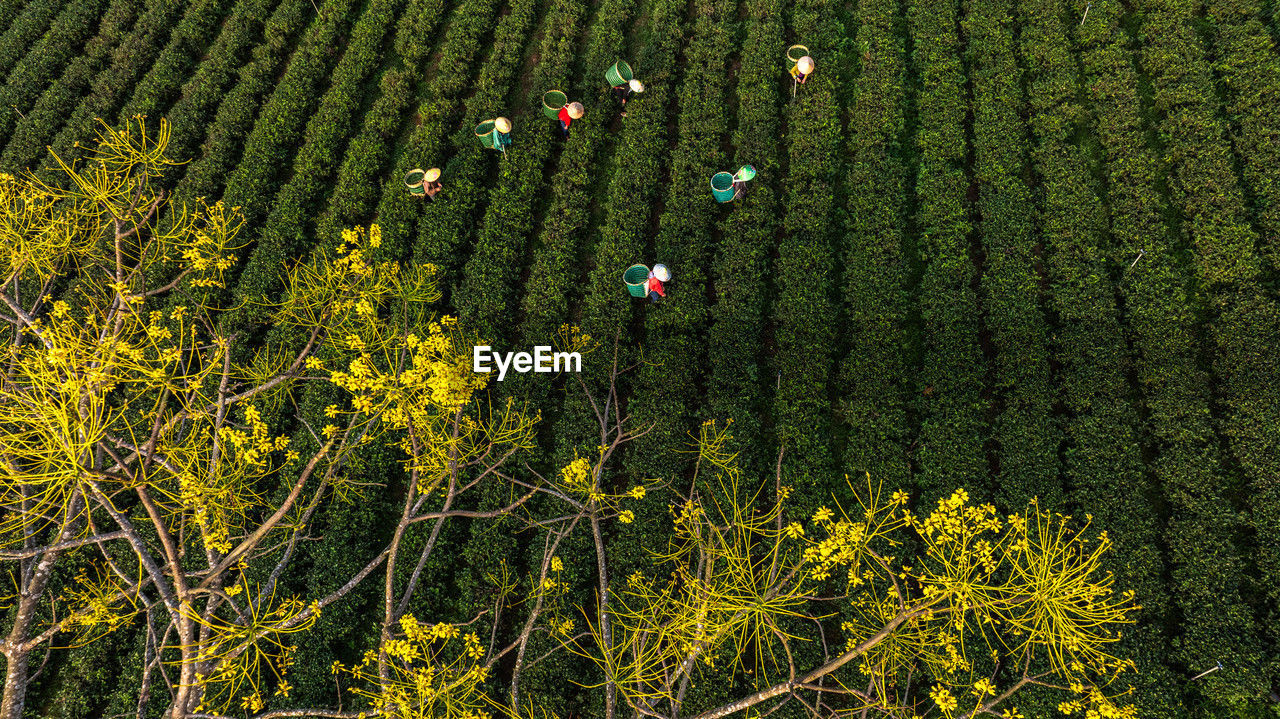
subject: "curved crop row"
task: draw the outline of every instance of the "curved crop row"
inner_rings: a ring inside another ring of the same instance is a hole
[[[645,79],[646,92],[628,102],[628,117],[622,122],[613,174],[610,180],[598,237],[589,249],[592,255],[591,268],[584,289],[580,313],[582,330],[608,343],[619,329],[623,329],[624,345],[630,337],[627,326],[634,305],[622,284],[622,272],[631,264],[647,261],[645,250],[653,212],[662,184],[654,179],[665,177],[667,148],[666,114],[675,94],[673,86],[677,57],[682,44],[681,14],[683,6],[679,0],[657,0],[650,13],[649,34],[640,45],[643,49],[633,66],[637,76]]]
[[[716,297],[710,311],[711,324],[707,336],[709,351],[709,374],[707,378],[707,406],[711,417],[734,420],[733,432],[741,466],[749,475],[771,465],[771,451],[764,446],[764,417],[767,411],[767,393],[773,386],[764,363],[767,281],[770,253],[778,228],[778,192],[779,72],[784,51],[782,12],[784,3],[779,0],[746,0],[748,28],[743,42],[742,63],[737,74],[737,125],[732,136],[736,153],[730,168],[751,164],[759,173],[747,193],[719,223],[720,239],[711,268]]]
[[[826,0],[802,0],[793,7],[792,30],[829,69],[815,73],[797,93],[787,112],[788,175],[783,230],[774,271],[777,291],[773,309],[777,350],[771,365],[780,375],[773,411],[779,441],[786,450],[784,472],[796,489],[799,511],[827,500],[825,484],[835,474],[836,458],[831,450],[832,430],[829,395],[833,369],[837,309],[832,301],[835,258],[834,190],[841,109],[835,96],[838,30],[835,17],[837,3]]]
[[[397,259],[411,256],[417,237],[418,222],[422,214],[421,201],[408,196],[401,178],[412,168],[442,165],[441,157],[447,136],[457,129],[456,124],[462,113],[460,99],[471,85],[474,60],[481,53],[483,35],[496,24],[492,45],[494,58],[510,58],[509,62],[516,62],[524,43],[523,30],[532,20],[532,3],[513,5],[513,11],[495,23],[493,16],[498,6],[497,0],[467,0],[450,17],[435,72],[426,91],[426,97],[418,106],[415,127],[397,160],[395,170],[382,182],[382,194],[374,218],[382,230],[384,254]],[[478,93],[485,94],[494,74],[510,72],[508,67],[486,62],[480,72]],[[442,193],[434,202],[446,202],[452,193]],[[452,186],[452,176],[447,179]]]
[[[1136,673],[1130,677],[1141,716],[1174,717],[1178,699],[1173,692],[1173,675],[1165,663],[1170,650],[1164,626],[1170,602],[1164,582],[1159,513],[1151,498],[1157,493],[1142,465],[1139,419],[1126,374],[1131,361],[1106,251],[1107,213],[1093,185],[1090,148],[1075,143],[1080,124],[1087,115],[1078,97],[1078,76],[1060,14],[1060,0],[1018,0],[1019,13],[1026,20],[1020,36],[1021,54],[1026,60],[1035,171],[1039,179],[1040,235],[1043,239],[1050,305],[1059,320],[1054,350],[1061,367],[1061,400],[1065,409],[1063,467],[1069,502],[1081,513],[1092,513],[1095,528],[1108,532],[1116,547],[1108,567],[1116,576],[1117,585],[1132,589],[1143,608],[1137,627],[1126,633],[1119,651],[1136,661]]]
[[[586,9],[576,0],[558,0],[549,9],[538,62],[532,71],[530,96],[525,101],[524,132],[517,134],[520,144],[503,159],[469,257],[453,297],[460,319],[479,336],[499,347],[505,346],[515,335],[510,308],[517,304],[516,291],[524,264],[528,240],[537,219],[536,207],[544,186],[543,170],[551,155],[554,139],[550,121],[540,115],[542,93],[548,88],[565,87],[574,57],[578,26]],[[568,144],[580,143],[586,139],[580,135],[569,137]]]
[[[595,97],[595,101],[584,117],[572,124],[573,140],[563,148],[558,171],[552,180],[543,228],[539,235],[521,302],[522,315],[521,334],[528,343],[544,343],[554,336],[559,327],[570,319],[570,308],[584,273],[580,268],[581,254],[591,216],[591,203],[599,181],[592,171],[605,165],[609,142],[608,125],[615,117],[615,108],[608,90],[600,79],[606,70],[624,51],[623,32],[636,0],[603,0],[594,25],[578,87],[572,89],[573,96]],[[546,382],[538,382],[538,387],[545,388]]]
[[[1163,170],[1146,144],[1140,114],[1138,82],[1122,32],[1117,34],[1119,8],[1107,3],[1094,6],[1089,22],[1078,29],[1086,77],[1098,119],[1097,130],[1105,156],[1114,257],[1126,267],[1119,283],[1127,313],[1128,334],[1136,350],[1135,368],[1145,406],[1147,452],[1156,459],[1150,464],[1171,511],[1165,529],[1177,616],[1169,624],[1178,628],[1170,658],[1190,673],[1199,673],[1221,662],[1224,668],[1197,681],[1197,690],[1220,703],[1256,695],[1260,679],[1261,645],[1251,613],[1241,594],[1244,566],[1232,543],[1240,525],[1237,514],[1224,497],[1222,460],[1211,422],[1208,379],[1197,367],[1198,348],[1187,306],[1184,275],[1172,251],[1169,231],[1160,218],[1162,201],[1156,190],[1156,179]]]
[[[165,3],[149,3],[150,7],[133,29],[132,37],[116,50],[111,66],[93,80],[93,90],[77,108],[51,144],[55,152],[64,157],[76,155],[76,144],[94,136],[98,118],[110,118],[120,107],[129,88],[136,87],[135,97],[145,88],[176,87],[182,78],[173,67],[182,51],[193,52],[187,45],[196,45],[202,49],[207,35],[230,4],[230,0],[201,0],[189,6],[175,28],[173,22],[182,6]],[[132,107],[127,107],[118,114],[120,120],[136,114],[154,114],[163,111],[164,107],[134,103]],[[45,174],[55,174],[52,162],[45,160]]]
[[[380,179],[391,153],[394,140],[405,121],[404,115],[413,98],[418,76],[431,48],[430,41],[444,14],[444,3],[440,0],[412,1],[399,25],[394,42],[396,68],[385,71],[379,81],[380,93],[366,114],[359,132],[350,142],[325,209],[317,221],[315,235],[319,238],[334,238],[340,236],[342,229],[361,224],[372,211]]]
[[[1220,432],[1227,438],[1227,450],[1248,483],[1247,500],[1256,533],[1257,570],[1270,602],[1264,614],[1274,620],[1280,610],[1280,395],[1280,311],[1259,284],[1260,265],[1253,251],[1257,237],[1248,223],[1244,198],[1233,169],[1231,153],[1218,117],[1213,84],[1203,50],[1189,23],[1199,5],[1178,0],[1159,0],[1146,3],[1144,34],[1150,39],[1143,54],[1144,65],[1151,78],[1156,106],[1164,111],[1161,129],[1171,160],[1170,184],[1193,249],[1195,272],[1202,292],[1209,301],[1208,324],[1215,352],[1216,394],[1222,408],[1216,415]],[[1237,685],[1221,689],[1214,698],[1223,703],[1264,697],[1273,677],[1256,677],[1254,667],[1245,667]],[[1280,639],[1275,622],[1266,622],[1272,639]],[[1219,485],[1220,501],[1229,501],[1228,492]],[[1245,166],[1264,158],[1251,157]]]
[[[19,119],[0,157],[0,166],[11,168],[27,167],[45,151],[48,140],[61,126],[63,121],[81,101],[85,92],[112,55],[113,50],[124,40],[130,26],[135,21],[142,0],[128,0],[113,3],[105,13],[96,36],[86,43],[81,53],[75,57],[67,68],[41,95],[30,110]]]
[[[184,159],[197,149],[209,130],[208,122],[215,113],[219,102],[233,85],[248,53],[261,38],[268,46],[272,40],[264,35],[264,30],[278,8],[288,7],[289,3],[276,3],[271,0],[246,0],[235,5],[222,30],[191,78],[183,84],[180,96],[167,114],[171,127],[170,152],[175,157]],[[175,182],[182,176],[176,172],[174,177],[165,179]]]
[[[66,6],[60,0],[33,0],[24,6],[0,37],[0,78],[5,78],[40,39],[60,10]]]
[[[664,207],[653,243],[652,259],[637,257],[632,261],[667,264],[674,278],[667,286],[667,297],[644,313],[646,364],[638,371],[629,407],[637,424],[653,429],[635,445],[628,466],[641,475],[679,481],[691,457],[669,451],[687,442],[688,432],[695,429],[702,414],[703,393],[699,386],[707,361],[709,261],[714,250],[712,234],[717,206],[710,193],[709,177],[726,166],[721,141],[727,131],[727,63],[732,50],[731,24],[737,5],[695,0],[689,41],[685,49],[685,74],[679,94],[676,144],[673,151]],[[630,302],[620,281],[626,265],[614,267],[613,296]]]
[[[0,113],[0,138],[9,138],[21,114],[27,111],[75,54],[79,54],[82,46],[91,35],[106,5],[106,0],[73,0],[63,8],[41,39],[29,47],[29,51],[8,76],[6,83],[0,90],[0,105],[5,111]]]
[[[253,49],[251,60],[239,70],[237,82],[218,103],[213,118],[208,121],[207,133],[195,159],[186,168],[175,188],[175,197],[189,202],[198,197],[216,197],[222,194],[224,178],[235,170],[241,160],[246,138],[251,134],[260,105],[276,85],[275,80],[289,58],[292,39],[308,22],[311,13],[309,0],[286,0],[277,5],[263,29],[263,40]],[[299,41],[300,57],[307,56],[307,44],[314,46],[333,37],[337,31],[332,26],[342,17],[349,0],[326,0],[320,14],[311,21],[311,31]],[[213,97],[195,99],[191,101],[202,105],[217,99]],[[330,6],[341,6],[336,13]]]
[[[1085,111],[1076,95],[1078,82],[1057,0],[1019,0],[1020,15],[1027,20],[1020,35],[1022,55],[1027,61],[1034,167],[1040,181],[1040,234],[1043,239],[1052,308],[1059,319],[1055,350],[1061,366],[1062,401],[1066,410],[1064,471],[1072,505],[1093,515],[1095,528],[1109,532],[1117,550],[1110,564],[1118,585],[1133,589],[1143,609],[1139,625],[1125,636],[1122,652],[1137,662],[1135,697],[1143,716],[1173,716],[1177,700],[1171,691],[1173,678],[1165,662],[1169,649],[1163,625],[1170,601],[1163,580],[1164,563],[1159,543],[1159,515],[1150,498],[1156,492],[1142,466],[1138,413],[1131,399],[1126,373],[1130,360],[1106,250],[1106,213],[1091,178],[1090,149],[1073,143]]]
[[[1024,506],[1035,496],[1044,508],[1059,511],[1064,507],[1057,456],[1061,433],[1052,411],[1056,395],[1050,377],[1047,321],[1040,305],[1031,190],[1023,179],[1027,163],[1026,128],[1021,116],[1023,109],[1021,71],[1015,59],[1011,21],[1012,0],[970,0],[963,22],[971,71],[974,142],[974,179],[978,186],[977,206],[984,258],[980,289],[986,327],[994,346],[995,401],[999,413],[992,428],[998,470],[993,478],[997,490],[993,494],[1010,507]]]
[[[371,0],[356,23],[341,59],[332,73],[330,86],[309,118],[302,144],[293,163],[291,176],[276,194],[271,211],[258,234],[258,238],[239,277],[235,295],[238,299],[273,296],[280,288],[281,268],[289,261],[306,255],[313,240],[310,218],[316,205],[343,155],[351,131],[358,120],[370,85],[367,80],[381,63],[389,28],[394,25],[405,0]]]
[[[215,28],[236,0],[199,0],[187,7],[182,19],[173,30],[166,45],[148,71],[136,85],[131,80],[127,85],[133,87],[133,94],[119,114],[119,121],[137,115],[163,115],[167,112],[194,65],[199,61],[215,35]]]
[[[848,435],[844,459],[845,472],[853,476],[866,472],[889,487],[908,488],[911,475],[906,450],[908,435],[904,378],[906,371],[907,270],[903,247],[907,188],[900,134],[905,121],[905,55],[903,43],[894,30],[901,19],[898,0],[861,0],[858,15],[860,22],[857,39],[862,48],[861,71],[850,99],[846,214],[847,224],[843,246],[843,314],[847,319],[848,351],[839,366],[839,411]]]
[[[1273,40],[1259,18],[1259,5],[1247,0],[1206,0],[1205,4],[1218,57],[1214,66],[1226,95],[1225,109],[1233,124],[1232,138],[1248,192],[1252,193],[1253,217],[1260,235],[1259,252],[1272,281],[1280,276],[1280,111],[1280,56]]]
[[[292,54],[283,78],[276,85],[246,140],[241,161],[228,180],[223,197],[229,205],[240,207],[246,219],[246,227],[254,228],[269,211],[279,176],[286,171],[303,139],[304,131],[324,94],[320,90],[340,56],[331,50],[346,30],[358,4],[355,0],[336,0],[323,6],[320,14],[304,41]]]
[[[917,375],[917,410],[921,418],[916,451],[916,487],[923,493],[919,501],[926,507],[958,485],[966,487],[972,496],[986,496],[987,468],[983,452],[983,418],[986,406],[981,393],[986,368],[979,345],[979,304],[972,283],[976,271],[966,248],[971,228],[966,194],[970,183],[963,168],[966,154],[964,102],[961,95],[964,79],[958,54],[954,2],[929,3],[914,1],[910,4],[908,22],[914,41],[914,61],[920,80],[916,142],[919,163],[916,182],[920,261],[925,268],[917,290],[924,356]]]

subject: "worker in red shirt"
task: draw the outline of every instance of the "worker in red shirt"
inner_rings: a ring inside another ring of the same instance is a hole
[[[573,102],[562,107],[558,114],[558,117],[564,138],[569,138],[569,127],[572,121],[576,119],[580,119],[584,113],[584,108],[582,104],[578,102]]]
[[[670,280],[671,276],[669,271],[665,265],[657,264],[650,272],[646,287],[650,301],[654,303],[658,302],[660,297],[665,298],[665,293],[663,287],[663,283]]]

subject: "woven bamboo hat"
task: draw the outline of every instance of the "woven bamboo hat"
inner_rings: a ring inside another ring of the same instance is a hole
[[[425,182],[433,182],[439,179],[441,172],[439,168],[430,168],[425,172],[424,179]]]
[[[568,105],[567,113],[573,119],[579,119],[583,117],[585,111],[583,105],[579,102],[573,102]]]
[[[511,123],[506,117],[499,117],[494,120],[495,127],[498,131],[504,133],[509,133],[511,130]]]
[[[632,91],[638,93],[644,92],[644,86],[642,82],[636,79],[629,80],[629,85]]]
[[[797,65],[800,71],[805,74],[811,73],[814,69],[814,59],[807,55],[797,60]]]

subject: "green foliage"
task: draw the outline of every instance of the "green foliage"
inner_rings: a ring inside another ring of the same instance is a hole
[[[919,261],[925,266],[917,290],[924,355],[915,384],[920,425],[915,458],[919,468],[915,482],[927,504],[937,499],[953,481],[961,481],[978,496],[986,492],[988,467],[983,450],[986,403],[982,394],[986,369],[979,343],[980,326],[978,298],[972,286],[976,270],[969,256],[969,203],[967,197],[972,182],[966,177],[965,107],[961,95],[964,79],[957,48],[955,2],[929,3],[912,2],[907,20],[913,37],[915,70],[919,77],[916,186]]]
[[[717,206],[710,193],[709,178],[725,167],[721,144],[727,130],[726,91],[726,65],[732,39],[729,8],[717,2],[701,0],[694,3],[694,18],[687,30],[691,37],[685,49],[686,73],[677,98],[679,113],[662,213],[658,220],[656,235],[625,263],[612,265],[612,294],[615,302],[631,302],[630,296],[622,295],[620,277],[627,266],[634,263],[668,265],[674,278],[666,288],[667,297],[644,312],[644,346],[646,363],[636,376],[631,409],[638,423],[654,429],[638,443],[629,469],[641,476],[664,476],[680,483],[691,464],[689,457],[670,452],[671,447],[680,445],[697,424],[703,405],[698,379],[705,371],[707,356],[708,290],[714,214]],[[636,173],[638,168],[626,167],[626,171]]]
[[[843,389],[837,408],[847,432],[844,467],[851,476],[866,472],[895,486],[909,486],[910,474],[907,453],[907,366],[908,268],[904,249],[907,179],[902,141],[905,119],[905,61],[903,43],[894,31],[902,20],[898,3],[892,0],[867,0],[859,5],[857,41],[864,50],[858,59],[861,67],[850,101],[848,168],[846,176],[846,228],[843,244],[843,312],[846,319],[846,353],[839,363],[839,382]]]
[[[293,158],[321,96],[328,94],[317,92],[340,56],[332,49],[354,17],[355,0],[333,0],[325,3],[302,43],[290,56],[283,77],[263,76],[264,90],[272,91],[248,134],[238,144],[244,145],[240,163],[227,180],[223,197],[232,206],[241,208],[250,229],[254,229],[270,211],[270,200],[274,197],[278,179]],[[259,294],[266,287],[241,289],[240,296]],[[374,21],[386,21],[385,17],[376,17]],[[342,94],[349,94],[352,90],[349,86]],[[314,132],[325,131],[317,125]]]
[[[1280,606],[1280,548],[1275,533],[1280,502],[1280,402],[1274,390],[1280,385],[1280,310],[1259,286],[1260,263],[1253,251],[1258,237],[1248,222],[1244,196],[1233,169],[1233,160],[1218,113],[1211,76],[1200,41],[1193,33],[1189,20],[1195,8],[1186,2],[1152,2],[1142,32],[1153,40],[1142,58],[1153,85],[1155,105],[1163,111],[1160,129],[1170,163],[1170,194],[1184,221],[1181,228],[1192,249],[1194,273],[1204,299],[1208,301],[1207,324],[1214,351],[1215,394],[1222,407],[1215,417],[1220,434],[1227,439],[1227,451],[1246,481],[1247,502],[1258,538],[1258,569],[1269,600],[1263,616],[1274,618]],[[1280,668],[1273,665],[1255,675],[1260,668],[1248,665],[1238,682],[1212,688],[1208,696],[1217,703],[1232,704],[1259,697],[1268,691]],[[1257,169],[1274,160],[1245,143],[1245,161]],[[1264,62],[1258,73],[1258,86],[1275,77],[1273,64]],[[1242,120],[1255,125],[1261,120],[1245,106],[1240,113]],[[1243,643],[1241,662],[1262,660],[1244,652],[1254,649],[1253,643]],[[1237,487],[1233,471],[1223,477]],[[1273,629],[1267,633],[1273,640],[1279,636]]]
[[[382,194],[375,214],[383,230],[387,255],[394,257],[412,256],[420,215],[420,203],[407,196],[402,178],[411,168],[437,166],[444,167],[442,153],[446,136],[453,130],[460,114],[461,98],[472,76],[472,67],[482,48],[481,39],[490,28],[498,6],[494,0],[468,0],[458,5],[449,17],[445,34],[438,51],[436,71],[424,91],[425,97],[417,107],[415,126],[395,165],[395,170],[382,182]],[[496,62],[485,63],[483,72],[509,72],[507,65],[514,62],[513,43],[517,54],[525,41],[521,34],[531,20],[531,4],[521,4],[499,22],[493,40]],[[454,193],[450,192],[437,196],[437,201],[447,201]],[[463,147],[476,144],[472,136],[469,145],[457,145]],[[451,173],[445,177],[453,185]],[[483,94],[486,83],[477,91]]]
[[[52,152],[69,160],[81,155],[75,143],[93,135],[98,117],[109,118],[116,113],[132,85],[142,76],[148,65],[156,56],[165,40],[174,29],[173,24],[183,9],[183,4],[176,2],[154,2],[145,4],[145,9],[129,33],[114,50],[110,66],[104,69],[94,80],[90,91],[69,115],[58,119],[63,123],[50,129],[58,130],[51,143]],[[47,156],[43,164],[45,178],[56,177],[57,167]],[[215,3],[202,3],[195,7],[207,6]]]
[[[248,62],[239,68],[236,81],[223,96],[215,87],[197,82],[174,107],[174,113],[179,115],[196,106],[208,107],[211,114],[197,119],[204,134],[203,144],[187,166],[174,190],[176,197],[188,202],[197,197],[213,197],[222,192],[228,174],[232,173],[241,159],[245,139],[253,128],[261,102],[275,86],[275,80],[288,56],[294,36],[307,24],[311,5],[304,0],[288,0],[277,4],[263,28],[261,41],[254,47]],[[334,13],[315,16],[312,22],[317,29],[310,37],[312,42],[324,35],[318,31]],[[176,131],[190,138],[199,137],[196,127]],[[180,148],[184,140],[178,139]]]
[[[477,230],[475,220],[489,187],[486,177],[496,161],[506,161],[506,156],[482,148],[474,134],[474,127],[484,120],[511,114],[506,102],[520,71],[522,52],[534,40],[529,30],[536,25],[536,3],[532,0],[518,0],[499,24],[494,35],[491,52],[475,84],[475,92],[466,105],[467,111],[459,128],[454,128],[453,147],[456,153],[443,172],[450,189],[424,208],[418,218],[413,251],[414,261],[431,263],[441,268],[443,288],[447,296],[456,283],[467,254],[466,240]],[[446,134],[446,117],[457,120],[451,111],[452,102],[440,100],[436,108],[429,108],[424,118],[440,112],[447,113],[426,131]],[[512,135],[518,143],[531,128],[517,120]],[[462,91],[466,75],[455,75],[449,85]],[[414,204],[405,194],[402,183],[397,189],[400,194],[399,202],[411,208]],[[439,146],[434,153],[419,147],[419,158],[434,158]],[[475,39],[465,52],[475,53]],[[423,127],[416,134],[424,134]]]
[[[1129,337],[1136,351],[1135,371],[1140,384],[1145,413],[1144,451],[1171,512],[1165,530],[1174,599],[1172,659],[1192,676],[1219,663],[1232,668],[1206,676],[1194,688],[1216,705],[1231,705],[1257,696],[1261,688],[1261,639],[1242,595],[1245,566],[1233,542],[1241,522],[1226,493],[1229,476],[1224,470],[1212,422],[1209,379],[1198,366],[1196,341],[1183,268],[1174,258],[1170,228],[1163,223],[1156,179],[1162,169],[1145,143],[1139,104],[1138,80],[1121,38],[1109,35],[1118,22],[1116,8],[1103,5],[1094,22],[1082,29],[1083,60],[1093,102],[1097,103],[1097,133],[1106,156],[1114,258],[1128,268],[1141,249],[1143,257],[1123,273],[1119,286],[1128,312]],[[1173,59],[1189,40],[1181,25],[1160,19],[1147,62],[1160,86],[1168,80],[1159,73],[1181,73]],[[1220,282],[1240,259],[1214,254],[1221,261],[1207,279]],[[1172,113],[1168,130],[1188,121],[1183,114]],[[1168,110],[1174,95],[1163,95],[1159,101]],[[1186,160],[1187,152],[1173,154],[1177,161]],[[1188,190],[1185,184],[1175,194]]]
[[[1088,114],[1077,95],[1076,72],[1071,59],[1067,28],[1053,13],[1058,4],[1050,0],[1024,0],[1018,5],[1027,21],[1021,36],[1022,54],[1028,58],[1028,97],[1034,117],[1032,124],[1034,169],[1040,181],[1040,233],[1043,238],[1051,309],[1058,321],[1053,351],[1061,366],[1061,399],[1066,410],[1063,474],[1072,506],[1092,515],[1096,524],[1115,538],[1116,553],[1109,567],[1123,584],[1134,589],[1142,606],[1143,623],[1125,638],[1126,647],[1138,666],[1136,702],[1144,716],[1174,716],[1178,700],[1172,686],[1165,623],[1171,599],[1164,583],[1164,560],[1159,543],[1159,507],[1153,499],[1157,492],[1144,468],[1141,453],[1141,426],[1126,375],[1133,367],[1113,281],[1107,215],[1092,178],[1090,147],[1076,143],[1079,127]]]
[[[410,104],[416,80],[430,48],[427,38],[432,37],[444,11],[442,0],[420,0],[409,4],[397,29],[394,46],[397,65],[383,74],[379,82],[380,93],[365,117],[360,132],[351,141],[328,200],[328,205],[317,221],[315,234],[320,237],[337,237],[344,227],[362,223],[372,211],[378,187],[375,177],[381,173],[393,147],[393,142],[404,120],[403,113]]]
[[[581,390],[607,386],[618,336],[618,410],[648,431],[600,477],[611,492],[649,484],[655,501],[636,504],[631,525],[602,528],[604,555],[624,576],[647,564],[700,460],[683,448],[704,417],[734,421],[725,442],[753,486],[772,488],[779,448],[798,513],[845,491],[841,474],[913,490],[927,506],[959,486],[1005,510],[1038,496],[1042,507],[1091,519],[1115,544],[1104,565],[1143,607],[1119,646],[1138,666],[1134,701],[1142,717],[1261,716],[1280,668],[1280,307],[1275,298],[1280,269],[1280,59],[1274,0],[1139,0],[1085,4],[1058,0],[795,0],[511,0],[66,0],[0,0],[0,171],[43,163],[41,178],[58,174],[45,148],[75,159],[100,118],[166,114],[172,123],[171,154],[192,159],[157,182],[190,206],[200,197],[242,207],[248,219],[229,288],[195,291],[237,300],[273,298],[285,269],[339,246],[343,228],[376,220],[383,234],[370,257],[438,266],[446,301],[481,339],[502,351],[552,343],[563,326],[577,326],[599,343],[579,376],[509,375],[498,390],[544,416],[530,469],[552,472],[600,443],[595,409]],[[522,600],[496,611],[496,577],[507,571],[520,596],[532,592],[543,548],[528,527],[451,518],[436,537],[418,525],[402,537],[405,558],[437,540],[449,554],[432,556],[407,610],[426,621],[468,622],[497,651],[518,638],[532,607]],[[358,503],[324,502],[299,563],[278,577],[283,592],[331,591],[389,541],[409,474],[385,445],[354,451],[351,469],[374,488]],[[329,670],[380,646],[381,587],[362,586],[324,612],[297,651],[293,694],[268,697],[265,711],[324,705],[352,678]],[[100,669],[117,661],[135,678],[148,648],[139,632],[126,628],[106,643],[55,655],[32,690],[27,713],[64,717],[133,714],[137,689],[112,686]],[[560,646],[541,626],[529,643],[521,696],[547,698],[566,714],[604,716],[603,696],[571,683],[603,681],[604,672],[580,655],[533,659]],[[307,451],[321,446],[311,421],[347,401],[334,387],[315,387],[264,406],[265,420]],[[597,591],[596,548],[589,532],[560,544],[565,592],[590,612]],[[628,297],[619,276],[635,262],[672,267],[667,299],[655,306]],[[691,703],[712,705],[759,680],[719,665],[688,692]],[[566,142],[539,110],[542,91],[555,87],[587,106]],[[709,175],[746,164],[758,171],[742,199],[721,206],[709,197]],[[621,116],[602,73],[621,57],[646,85]],[[501,114],[514,120],[514,145],[506,156],[479,147],[472,126]],[[413,167],[442,167],[444,191],[431,202],[407,194],[401,178]],[[791,42],[808,45],[818,70],[792,97],[783,51]],[[237,350],[304,345],[293,327],[257,328]],[[510,500],[504,487],[487,486],[465,509],[492,509]],[[499,697],[515,654],[506,655],[485,687]],[[221,316],[226,329],[250,328],[260,316],[245,311]],[[1021,705],[1028,717],[1053,714],[1039,699]],[[796,646],[797,658],[821,658],[822,646]],[[59,277],[74,293],[89,271]],[[552,511],[553,498],[538,496],[531,512]],[[279,494],[297,471],[260,491]],[[849,614],[821,624],[830,638]],[[392,579],[402,586],[414,568],[411,560]],[[151,282],[177,271],[158,261]]]
[[[531,74],[531,89],[525,101],[521,131],[513,135],[520,145],[502,156],[496,181],[489,193],[487,206],[479,223],[471,253],[457,283],[453,298],[460,317],[482,337],[499,347],[509,347],[513,325],[510,309],[515,303],[530,236],[534,227],[538,202],[544,192],[543,168],[551,158],[554,139],[546,120],[537,115],[544,89],[565,86],[574,57],[575,46],[581,43],[576,31],[583,19],[584,8],[579,2],[562,0],[551,4],[548,9],[537,63]],[[571,136],[568,144],[580,143],[584,138]]]
[[[28,167],[45,151],[45,145],[64,120],[82,101],[82,97],[118,45],[126,38],[126,32],[136,19],[142,2],[118,2],[112,4],[104,14],[98,34],[86,43],[82,53],[74,58],[66,70],[43,93],[29,112],[19,120],[0,158],[0,163],[7,167]]]
[[[1062,509],[1064,500],[1058,474],[1058,445],[1062,435],[1052,412],[1055,396],[1050,376],[1047,320],[1040,303],[1034,212],[1030,186],[1023,180],[1027,163],[1027,129],[1021,118],[1023,108],[1022,79],[1013,41],[1013,3],[1009,0],[969,0],[962,26],[967,38],[968,59],[973,87],[974,179],[978,189],[977,207],[982,248],[980,293],[986,329],[994,347],[994,411],[998,413],[992,426],[997,471],[993,471],[994,494],[1010,505],[1021,505],[1036,496],[1045,508]]]
[[[28,54],[13,68],[0,91],[0,129],[0,138],[9,138],[22,113],[28,110],[44,90],[80,50],[82,45],[90,38],[94,28],[106,6],[106,0],[75,0],[65,5],[39,41],[27,46]]]
[[[161,115],[166,114],[187,75],[201,58],[215,34],[215,27],[235,2],[231,0],[199,0],[183,7],[184,13],[182,19],[173,29],[164,48],[156,57],[150,68],[133,89],[131,98],[119,113],[119,122],[136,115]],[[135,75],[127,75],[123,80],[125,89],[129,87]]]
[[[257,243],[249,254],[234,294],[238,301],[275,296],[281,289],[280,267],[290,258],[304,256],[312,243],[312,222],[316,205],[334,175],[363,106],[369,78],[379,65],[389,32],[406,0],[370,0],[354,27],[342,58],[334,68],[328,89],[307,121],[305,134],[292,166],[292,173],[276,194],[270,211],[259,231]],[[245,177],[245,192],[268,179],[272,162],[263,162],[239,177]],[[291,100],[303,104],[305,87],[299,83]],[[229,195],[241,186],[233,184],[228,189]],[[339,237],[329,237],[327,245],[336,242]],[[278,89],[273,101],[281,94]]]
[[[751,474],[768,465],[772,453],[767,450],[763,418],[770,385],[765,359],[764,329],[769,282],[769,255],[778,225],[780,99],[777,70],[783,53],[782,3],[775,0],[760,0],[747,3],[748,13],[742,24],[742,64],[737,73],[737,123],[731,139],[736,152],[728,166],[734,169],[750,163],[758,172],[745,194],[720,221],[711,277],[715,298],[710,310],[707,408],[712,417],[732,419],[742,468]]]

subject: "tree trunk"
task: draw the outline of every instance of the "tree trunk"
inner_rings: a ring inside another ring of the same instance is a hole
[[[177,632],[180,640],[181,662],[180,677],[175,690],[175,696],[168,713],[169,719],[182,719],[198,705],[201,694],[196,656],[197,648],[195,644],[196,632],[191,619],[184,614],[180,616],[177,625]]]
[[[593,501],[592,506],[591,523],[597,558],[599,604],[598,605],[598,622],[601,629],[601,640],[606,654],[611,652],[613,644],[609,616],[609,585],[604,545],[598,518]],[[615,719],[617,688],[612,669],[606,667],[606,694],[605,719]]]
[[[28,681],[29,656],[33,647],[28,645],[31,627],[35,619],[37,606],[43,597],[56,564],[61,555],[61,551],[44,551],[34,568],[20,573],[20,589],[13,626],[3,644],[3,653],[7,660],[5,684],[3,697],[0,701],[0,719],[20,719],[23,712]],[[54,544],[66,542],[74,537],[81,523],[76,520],[82,507],[82,499],[78,492],[72,496],[67,508],[61,531],[56,536]]]
[[[18,648],[6,649],[5,653],[7,660],[3,699],[0,703],[0,719],[21,719],[24,707],[28,680],[29,650]]]

